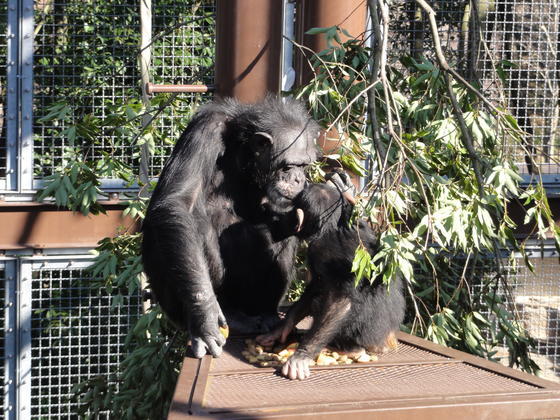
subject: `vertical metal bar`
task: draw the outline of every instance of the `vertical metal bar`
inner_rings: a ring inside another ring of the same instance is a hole
[[[141,0],[140,5],[141,46],[140,63],[140,69],[142,85],[142,100],[144,107],[144,115],[142,119],[142,130],[145,130],[147,126],[151,123],[151,115],[146,112],[150,109],[150,99],[147,91],[150,80],[149,73],[151,62],[152,21],[152,5],[151,0]],[[149,182],[149,145],[144,143],[141,150],[140,169],[139,177],[141,182],[146,186]],[[145,275],[141,275],[141,287],[143,291],[147,286],[147,280]],[[144,197],[148,197],[148,188],[143,186],[140,195]],[[143,308],[145,313],[149,309],[150,303],[144,300]]]
[[[17,398],[19,419],[27,419],[31,418],[31,329],[32,303],[32,262],[19,260],[19,267],[18,302],[17,306],[18,310],[17,320],[18,352],[17,380]]]
[[[20,0],[20,23],[19,34],[21,47],[19,56],[20,70],[20,133],[21,137],[20,142],[19,191],[26,190],[31,190],[33,187],[33,117],[32,113],[33,103],[33,41],[34,37],[33,26],[34,0]]]
[[[4,381],[3,385],[4,389],[3,418],[7,420],[15,420],[17,417],[17,353],[17,292],[16,288],[17,282],[17,270],[16,261],[5,261],[5,292],[4,327],[3,325],[5,339],[4,344]]]
[[[151,117],[147,112],[150,107],[150,99],[147,91],[150,80],[149,76],[149,72],[151,61],[152,16],[152,7],[151,0],[140,0],[140,17],[141,39],[141,53],[139,57],[139,63],[142,86],[142,100],[145,110],[145,114],[142,119],[142,130],[144,130],[151,121]],[[148,164],[149,160],[149,153],[148,144],[143,144],[141,149],[140,172],[139,176],[142,183],[147,184],[149,181]],[[147,190],[145,187],[143,196],[147,196]]]
[[[7,150],[6,173],[6,189],[11,190],[17,189],[17,168],[18,122],[18,82],[19,62],[18,58],[19,54],[18,43],[19,39],[18,34],[18,0],[8,0],[7,29],[7,115],[6,134]]]
[[[295,38],[295,28],[294,24],[295,8],[295,2],[292,0],[285,0],[284,3],[283,32],[284,37],[282,43],[283,52],[282,67],[282,91],[289,91],[293,86],[295,82],[295,72],[293,60],[293,44],[292,42]]]

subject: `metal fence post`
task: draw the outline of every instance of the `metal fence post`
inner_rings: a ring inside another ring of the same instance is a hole
[[[18,0],[8,0],[7,29],[7,91],[6,136],[7,148],[6,171],[6,190],[17,190],[17,164],[18,112],[18,62],[19,49],[18,44],[19,39],[18,32]]]
[[[18,312],[17,323],[18,348],[17,381],[17,407],[18,419],[31,419],[31,371],[32,367],[31,358],[31,327],[32,305],[32,266],[30,261],[19,261],[18,301],[17,308]]]
[[[19,72],[20,78],[20,143],[19,182],[19,191],[33,189],[33,117],[32,113],[33,105],[33,54],[34,32],[33,22],[34,4],[34,0],[20,0],[20,13],[19,20],[20,24],[19,33],[19,40],[21,45],[19,58],[20,62],[20,68]]]
[[[4,324],[4,389],[3,418],[7,420],[15,420],[17,417],[17,385],[16,381],[17,367],[17,295],[16,291],[17,279],[17,268],[15,260],[9,260],[4,263],[5,280],[4,294],[5,292]]]

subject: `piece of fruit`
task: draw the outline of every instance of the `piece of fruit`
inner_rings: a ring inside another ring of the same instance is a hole
[[[262,361],[268,361],[272,360],[272,355],[268,353],[261,353],[256,356],[257,360]]]
[[[280,362],[274,361],[261,361],[260,363],[259,361],[259,366],[264,367],[278,367],[281,365]]]
[[[337,360],[332,357],[321,353],[317,358],[316,362],[318,366],[327,366],[335,364],[337,364]]]
[[[281,358],[283,358],[289,356],[290,354],[288,350],[285,349],[277,353]]]
[[[366,353],[361,354],[356,360],[359,363],[366,363],[371,361],[371,356]]]
[[[229,335],[229,329],[226,325],[226,327],[219,327],[220,333],[227,339]]]

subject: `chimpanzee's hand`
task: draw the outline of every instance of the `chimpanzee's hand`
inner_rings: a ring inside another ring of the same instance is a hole
[[[309,368],[310,364],[313,360],[307,353],[296,351],[287,361],[282,367],[281,374],[292,380],[297,379],[302,380],[308,378],[310,375],[310,370]]]
[[[326,175],[327,184],[331,183],[335,187],[336,187],[351,204],[355,204],[355,188],[348,174],[342,170],[335,169],[334,171]]]
[[[222,352],[222,348],[226,341],[226,339],[220,331],[219,327],[226,328],[227,326],[226,320],[218,303],[215,299],[205,308],[191,314],[190,330],[191,336],[191,345],[195,358],[202,358],[207,352],[214,357],[218,357]]]
[[[288,336],[293,329],[294,325],[290,317],[286,317],[278,326],[268,333],[257,336],[256,339],[257,343],[264,346],[273,346],[276,342],[285,343]]]
[[[278,341],[285,342],[280,340],[282,339],[284,327],[281,325],[276,328],[268,333],[257,336],[256,339],[257,343],[263,346],[272,346]]]

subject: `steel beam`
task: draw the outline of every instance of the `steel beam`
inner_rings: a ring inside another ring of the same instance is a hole
[[[102,238],[116,236],[121,227],[136,230],[136,221],[122,215],[123,205],[105,205],[106,214],[82,216],[82,214],[60,209],[52,205],[32,203],[23,205],[19,204],[6,204],[0,207],[0,250],[67,248],[75,247],[94,248]]]

